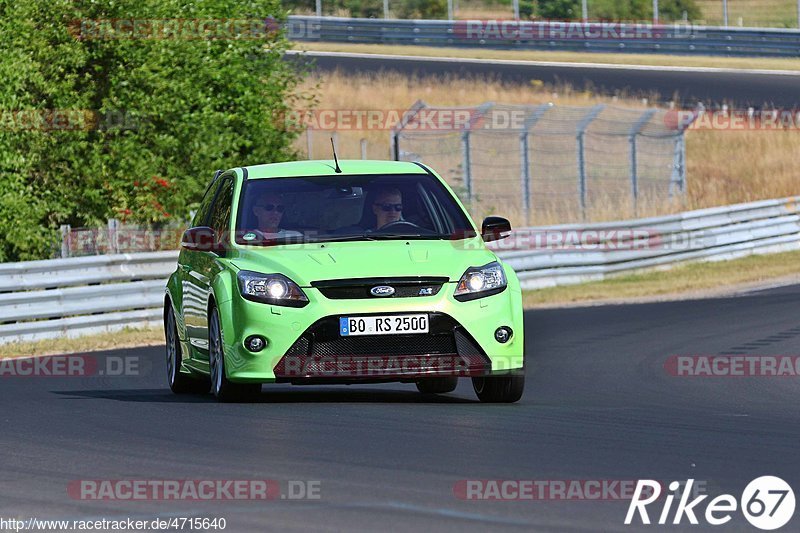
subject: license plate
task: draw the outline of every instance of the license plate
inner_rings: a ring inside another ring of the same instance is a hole
[[[340,317],[340,336],[369,335],[394,334],[428,333],[429,329],[428,317],[427,314],[410,314],[406,315],[372,316],[354,317]]]

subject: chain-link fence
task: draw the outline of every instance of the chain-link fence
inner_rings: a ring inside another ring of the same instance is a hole
[[[518,106],[487,103],[475,108],[436,108],[418,101],[391,133],[394,159],[424,162],[439,171],[476,214],[502,210],[506,212],[519,210],[517,220],[524,223],[565,222],[616,215],[640,214],[640,207],[647,206],[646,212],[680,198],[685,188],[685,146],[684,133],[688,120],[678,112],[659,109],[631,109],[602,105],[578,107],[552,105]]]

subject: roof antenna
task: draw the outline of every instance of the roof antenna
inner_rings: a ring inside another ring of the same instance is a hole
[[[336,154],[334,140],[332,136],[331,138],[331,142],[334,160],[335,162],[335,172],[338,173],[342,173],[342,171],[338,163],[338,159]]]

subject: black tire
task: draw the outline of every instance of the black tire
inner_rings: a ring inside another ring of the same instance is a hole
[[[220,327],[219,316],[216,308],[212,308],[209,314],[208,330],[209,340],[209,364],[211,379],[211,390],[219,402],[245,402],[254,400],[261,392],[261,383],[245,384],[230,382],[227,377],[223,345],[222,332]]]
[[[519,375],[480,377],[472,378],[473,387],[477,395],[481,402],[490,403],[513,403],[518,401],[523,396],[525,376],[521,374]]]
[[[180,369],[183,356],[180,343],[178,337],[177,327],[174,314],[171,305],[167,302],[164,324],[165,330],[166,352],[167,379],[171,391],[176,394],[185,394],[192,393],[197,394],[204,393],[208,393],[210,388],[210,382],[206,379],[199,378],[183,372]]]
[[[416,386],[419,392],[426,394],[440,394],[452,392],[456,389],[458,382],[458,376],[445,376],[444,377],[428,378],[423,378],[416,381]]]

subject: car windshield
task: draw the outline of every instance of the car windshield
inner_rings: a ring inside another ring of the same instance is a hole
[[[476,234],[464,212],[444,186],[433,176],[421,174],[417,175],[379,175],[257,179],[247,181],[239,201],[235,240],[240,244],[254,245],[361,240],[406,239],[462,239]]]

